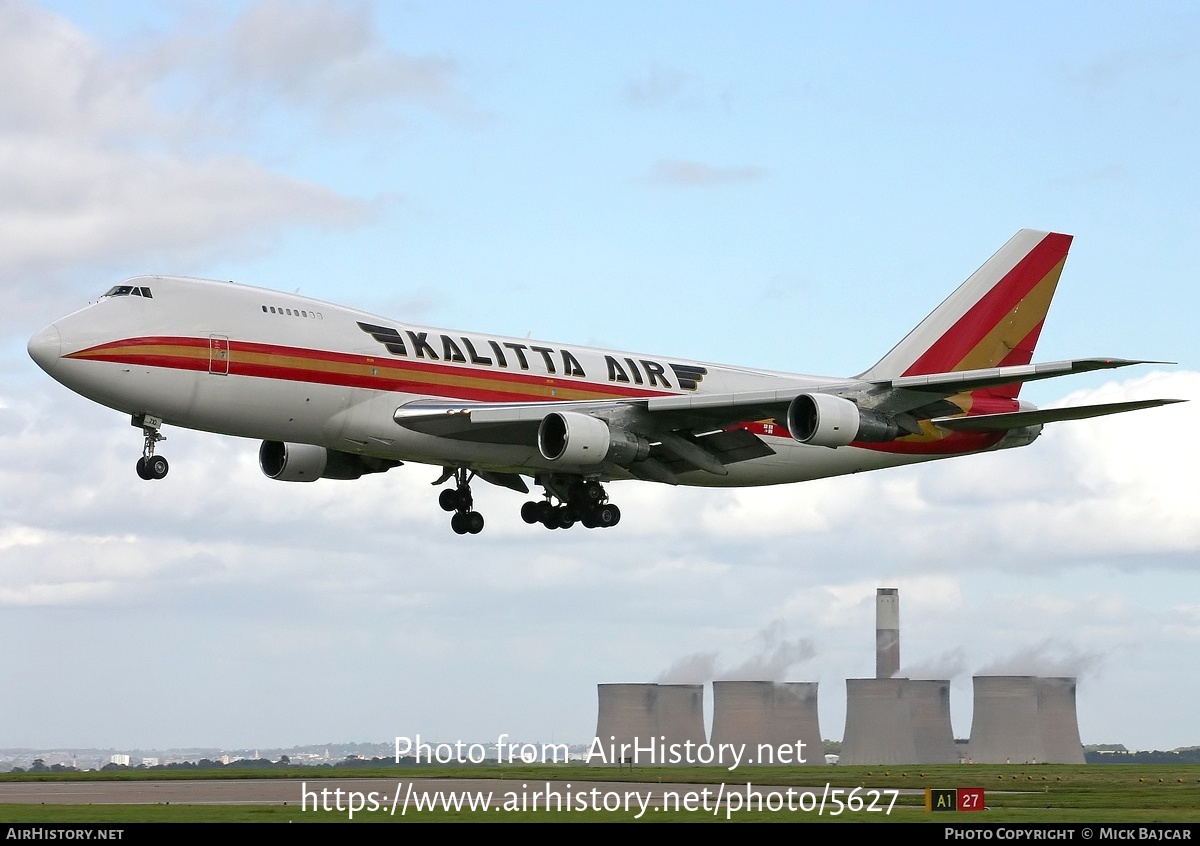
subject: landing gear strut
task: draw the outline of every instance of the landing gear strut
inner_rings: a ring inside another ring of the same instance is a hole
[[[163,422],[161,418],[156,417],[146,414],[137,414],[132,417],[131,424],[141,429],[144,435],[143,456],[136,462],[136,471],[139,477],[144,480],[158,480],[163,478],[168,474],[169,466],[166,458],[155,454],[156,443],[166,439],[159,431]]]
[[[528,524],[540,523],[549,529],[569,528],[578,522],[587,528],[602,528],[615,525],[620,519],[620,509],[610,502],[604,488],[598,480],[578,478],[569,480],[551,477],[542,482],[545,492],[545,499],[541,501],[528,501],[521,506],[521,518]],[[558,499],[559,504],[554,504],[553,499]]]
[[[453,472],[456,485],[455,489],[444,489],[439,495],[439,505],[443,510],[454,513],[451,519],[451,527],[456,534],[477,534],[483,529],[485,521],[481,513],[473,510],[473,499],[469,484],[474,475],[465,468],[456,468]]]

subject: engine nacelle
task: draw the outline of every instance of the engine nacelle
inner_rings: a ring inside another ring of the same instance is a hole
[[[539,451],[546,460],[572,465],[589,466],[597,465],[606,460],[624,466],[643,460],[649,456],[650,446],[648,441],[626,430],[611,428],[604,420],[579,412],[552,412],[544,417],[539,426],[537,439]]]
[[[399,461],[352,454],[307,444],[295,444],[273,441],[264,441],[260,447],[259,456],[260,467],[265,475],[276,480],[294,482],[312,482],[320,478],[350,480],[359,478],[365,474],[383,472],[398,465]]]
[[[803,443],[834,448],[847,445],[856,440],[877,443],[895,440],[900,434],[900,429],[896,422],[877,412],[861,409],[851,401],[831,394],[800,394],[789,403],[786,420],[789,431],[793,438]]]

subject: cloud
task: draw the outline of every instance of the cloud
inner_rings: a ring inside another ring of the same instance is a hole
[[[1126,167],[1118,163],[1111,163],[1105,166],[1052,179],[1050,184],[1059,188],[1069,188],[1104,183],[1122,182],[1129,179],[1129,174]]]
[[[670,667],[656,678],[655,682],[661,684],[705,684],[714,677],[717,652],[698,652],[683,657],[672,663]]]
[[[782,620],[776,620],[757,634],[754,639],[760,644],[755,653],[740,663],[721,671],[716,678],[741,681],[781,681],[792,667],[813,658],[817,652],[811,640],[804,638],[788,639],[784,637],[786,627]]]
[[[714,680],[759,681],[781,681],[792,667],[813,658],[817,652],[811,640],[803,638],[786,639],[786,624],[781,620],[776,620],[754,635],[754,653],[733,665],[718,669],[719,651],[702,651],[689,654],[677,660],[654,680],[661,684],[702,684]]]
[[[35,144],[23,139],[0,138],[0,269],[7,275],[27,275],[37,268],[61,267],[136,255],[142,257],[207,255],[220,249],[259,247],[288,225],[347,226],[365,219],[367,206],[324,187],[269,172],[248,159],[235,156],[193,157],[184,155],[133,153],[101,146],[84,146],[70,139],[44,138]]]
[[[916,662],[903,664],[897,674],[897,677],[919,679],[953,679],[965,672],[967,667],[967,658],[963,647],[955,647],[930,658]]]
[[[157,114],[150,98],[151,81],[130,73],[128,65],[108,54],[64,18],[20,0],[0,4],[0,77],[6,81],[0,89],[0,136],[33,139],[40,137],[69,137],[78,143],[112,135],[133,136],[142,131],[160,131],[163,117]]]
[[[758,181],[764,178],[768,172],[765,168],[754,166],[715,166],[688,160],[659,160],[653,165],[647,178],[652,183],[666,185],[688,187],[702,187]]]
[[[995,660],[979,669],[975,675],[1032,675],[1048,677],[1080,676],[1095,670],[1103,660],[1101,654],[1081,650],[1069,642],[1052,640],[1046,640],[1039,643],[1019,649],[1011,654]]]
[[[309,181],[277,173],[243,155],[202,153],[192,147],[185,129],[193,118],[184,107],[171,111],[155,104],[154,92],[161,92],[159,69],[137,60],[108,53],[71,24],[56,15],[21,2],[0,4],[0,73],[7,82],[0,94],[0,275],[10,279],[38,277],[44,284],[21,287],[0,321],[26,324],[29,312],[45,312],[35,299],[60,295],[54,288],[69,276],[68,271],[90,263],[131,264],[150,272],[149,262],[166,261],[176,266],[212,256],[262,251],[286,230],[295,226],[348,227],[366,220],[371,205]],[[88,279],[89,291],[101,283]]]
[[[682,92],[686,77],[683,73],[655,65],[643,75],[626,83],[624,94],[627,102],[638,107],[655,107],[665,105],[678,99]]]
[[[343,113],[362,103],[398,99],[450,114],[464,109],[464,99],[455,86],[456,62],[446,57],[413,57],[388,48],[376,30],[367,4],[324,1],[299,3],[294,0],[264,0],[252,6],[214,46],[226,46],[230,73],[236,82],[255,87],[263,94],[283,97],[295,105],[311,108],[315,105],[331,116]]]

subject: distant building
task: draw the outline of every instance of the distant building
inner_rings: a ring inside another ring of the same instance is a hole
[[[847,701],[846,726],[839,760],[840,764],[928,764],[957,763],[959,759],[951,727],[948,680],[915,680],[894,678],[847,679]]]
[[[743,745],[754,764],[798,764],[797,756],[803,754],[805,764],[822,764],[824,758],[818,718],[816,682],[713,681],[713,725],[711,743]]]
[[[968,760],[977,763],[1086,763],[1079,735],[1076,708],[1076,679],[1071,677],[997,676],[975,676],[974,681],[974,709]]]

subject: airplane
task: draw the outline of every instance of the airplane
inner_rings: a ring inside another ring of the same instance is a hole
[[[114,286],[96,301],[40,330],[28,341],[28,353],[47,374],[82,396],[129,415],[144,437],[136,472],[144,481],[164,478],[170,465],[155,449],[168,425],[261,440],[258,463],[266,476],[278,480],[354,479],[411,462],[441,466],[439,501],[457,534],[478,534],[485,520],[473,505],[471,483],[475,478],[529,495],[528,476],[544,493],[519,509],[524,522],[554,528],[614,526],[622,515],[604,488],[609,481],[635,479],[675,485],[730,487],[784,484],[1027,445],[1038,437],[1044,424],[1131,411],[1183,400],[1159,399],[1040,410],[1017,397],[1024,382],[1150,362],[1101,357],[1032,364],[1032,357],[1073,237],[1063,234],[1022,229],[876,364],[857,376],[837,378],[771,372],[683,359],[416,326],[302,296],[222,281],[143,275]]]

